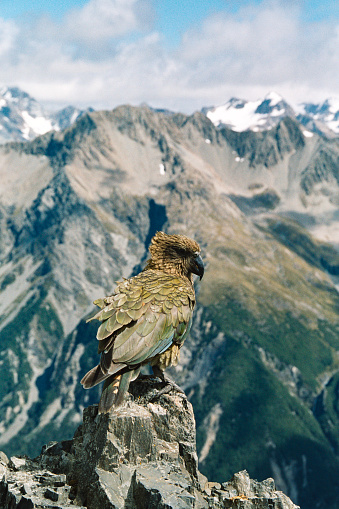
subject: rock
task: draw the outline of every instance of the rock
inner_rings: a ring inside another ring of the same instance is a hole
[[[59,498],[59,494],[55,491],[48,488],[45,492],[44,494],[45,498],[49,499],[53,501],[57,501]]]
[[[10,462],[7,474],[6,482],[0,482],[0,505],[1,509],[46,509],[50,508],[59,509],[69,509],[81,506],[72,503],[71,486],[66,484],[66,475],[58,475],[44,469],[39,461],[31,460],[25,462],[26,468],[21,467],[19,471]]]
[[[7,470],[6,466],[1,463],[0,464],[0,481],[6,481],[7,474]]]
[[[0,451],[0,463],[4,465],[8,465],[9,461],[9,460],[6,454],[2,451]]]
[[[109,414],[97,415],[97,406],[87,408],[84,412],[83,425],[76,435],[74,442],[71,477],[78,487],[76,501],[92,508],[109,503],[114,507],[124,507],[126,499],[130,500],[131,507],[137,507],[138,500],[143,500],[141,507],[153,507],[156,498],[169,507],[179,503],[178,507],[194,507],[194,491],[200,488],[198,472],[198,464],[195,443],[195,426],[192,406],[182,394],[163,395],[159,400],[154,399],[158,390],[163,384],[152,381],[144,380],[132,385],[131,390],[137,400],[137,404],[131,401]]]
[[[227,483],[210,482],[199,472],[195,441],[195,424],[193,410],[185,395],[173,390],[169,393],[160,395],[159,391],[163,386],[162,382],[149,378],[138,380],[131,384],[130,397],[126,403],[108,414],[98,415],[98,405],[87,407],[83,413],[83,423],[75,433],[73,440],[49,443],[35,459],[12,457],[7,466],[0,462],[8,475],[0,484],[0,508],[5,509],[71,508],[104,509],[217,509],[234,507],[248,509],[294,509],[298,508],[282,493],[275,491],[274,479],[258,482],[251,479],[246,471],[239,472]]]
[[[21,489],[21,492],[25,495],[31,496],[33,494],[32,492],[31,485],[28,483],[24,483]]]
[[[290,499],[280,491],[276,491],[274,480],[270,478],[260,482],[251,479],[245,470],[235,474],[230,481],[222,484],[222,491],[219,492],[219,500],[223,500],[223,507],[227,508],[236,507],[239,509],[257,508],[274,508],[295,509],[296,507]],[[236,501],[236,506],[234,505]]]
[[[9,466],[15,470],[19,470],[25,467],[26,463],[26,459],[24,457],[20,457],[12,456],[9,461]]]

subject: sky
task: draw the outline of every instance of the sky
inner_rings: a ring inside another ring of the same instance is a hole
[[[262,98],[270,91],[277,92],[293,105],[303,102],[320,102],[330,97],[339,97],[339,2],[332,0],[70,0],[0,0],[0,86],[19,86],[49,109],[59,109],[70,104],[81,108],[108,109],[127,103],[135,105],[146,103],[150,106],[191,113],[205,106],[220,105],[234,97],[252,100]]]

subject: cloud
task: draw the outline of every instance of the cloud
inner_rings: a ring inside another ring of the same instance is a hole
[[[59,23],[45,16],[22,25],[0,20],[0,60],[3,84],[19,86],[41,101],[61,107],[69,103],[83,107],[110,108],[123,103],[139,104],[143,101],[155,106],[190,112],[205,105],[219,104],[234,96],[255,99],[264,95],[270,90],[276,90],[292,102],[320,100],[332,95],[339,89],[339,26],[332,22],[304,22],[299,2],[264,1],[259,4],[250,3],[233,14],[222,12],[208,16],[200,26],[187,31],[176,49],[168,49],[161,34],[153,29],[155,17],[150,0],[90,0],[84,7],[72,10]]]
[[[182,47],[182,58],[190,69],[189,73],[192,87],[213,83],[214,87],[219,86],[259,87],[272,88],[293,82],[296,87],[306,85],[326,88],[329,84],[335,90],[339,84],[337,68],[339,62],[338,27],[322,24],[306,24],[302,21],[300,9],[296,6],[284,6],[277,2],[266,2],[255,8],[247,8],[233,16],[215,15],[205,21],[202,28],[185,34]]]
[[[108,41],[112,39],[116,39],[132,32],[140,30],[147,24],[151,12],[149,3],[144,0],[91,0],[82,8],[73,9],[66,17],[64,30],[70,40],[93,44],[98,41]]]
[[[16,25],[11,21],[6,21],[0,18],[0,58],[6,58],[14,46],[16,38],[18,33],[18,29]]]

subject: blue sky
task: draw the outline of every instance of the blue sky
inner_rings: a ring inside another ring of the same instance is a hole
[[[58,18],[73,7],[80,7],[85,6],[86,0],[30,0],[1,0],[0,7],[0,16],[7,18],[14,18],[29,13],[49,12],[51,16]]]
[[[339,96],[339,2],[310,0],[60,0],[0,0],[0,85],[18,85],[49,107],[57,108],[70,104],[100,108],[111,108],[122,103],[138,104],[146,102],[154,106],[190,112],[205,105],[220,104],[235,96],[251,99],[262,97],[271,90],[277,91],[293,104],[303,101],[318,101]]]

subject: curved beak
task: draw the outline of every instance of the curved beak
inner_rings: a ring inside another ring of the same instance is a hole
[[[200,255],[197,255],[192,261],[192,272],[200,277],[200,281],[201,280],[204,274],[204,265],[202,259]]]

